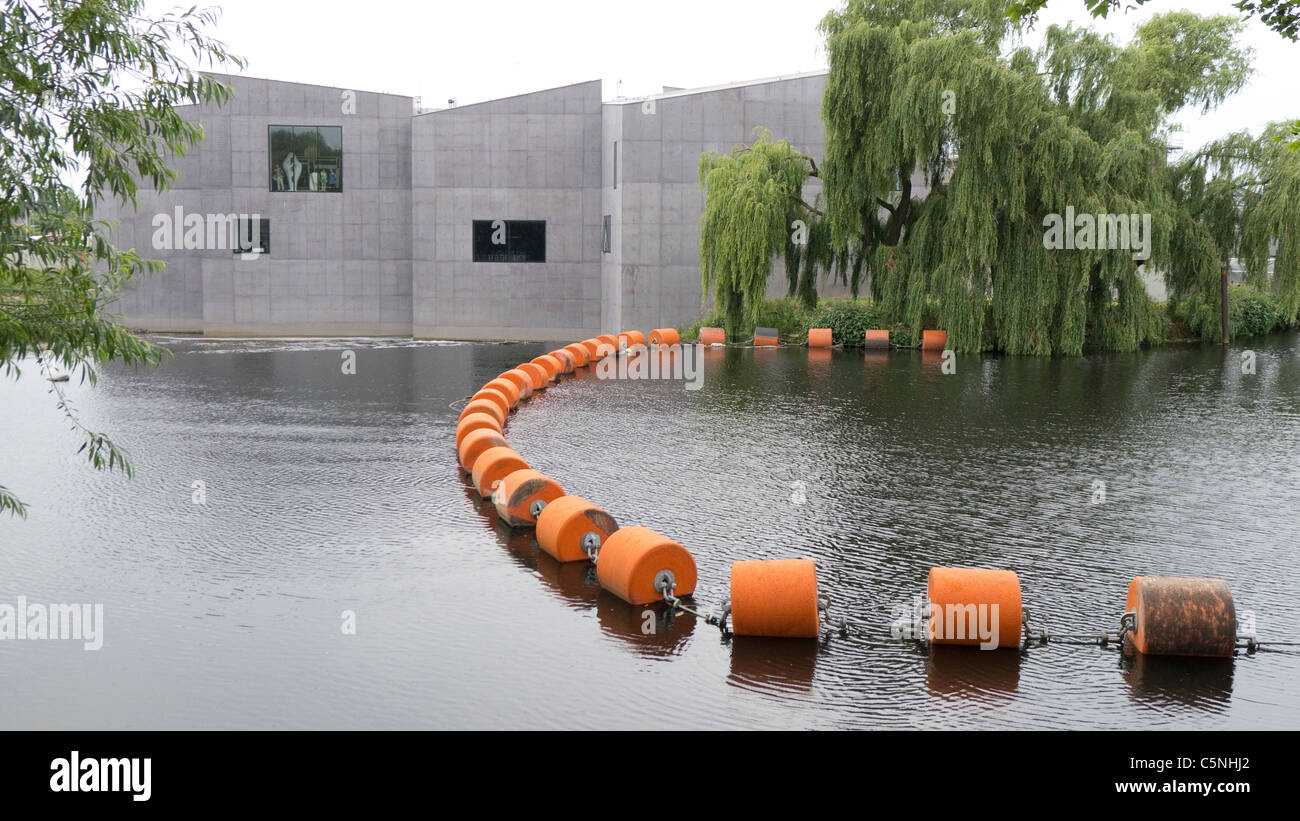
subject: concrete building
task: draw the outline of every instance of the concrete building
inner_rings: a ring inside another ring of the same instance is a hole
[[[219,77],[235,90],[228,105],[179,108],[181,114],[205,127],[205,141],[176,163],[177,182],[162,196],[146,191],[136,211],[102,202],[99,216],[118,220],[116,243],[167,263],[167,272],[136,281],[113,308],[133,328],[223,335],[413,335],[418,337],[560,340],[631,328],[646,330],[689,323],[701,314],[697,224],[705,203],[696,168],[703,151],[728,152],[763,126],[821,161],[823,134],[819,111],[827,74],[821,72],[603,102],[599,80],[435,112],[419,112],[410,97],[231,76]],[[785,277],[778,261],[771,290],[784,293]]]

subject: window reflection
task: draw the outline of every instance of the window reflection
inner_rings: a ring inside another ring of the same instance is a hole
[[[342,192],[342,126],[295,126],[273,125],[269,127],[270,190],[274,192]]]

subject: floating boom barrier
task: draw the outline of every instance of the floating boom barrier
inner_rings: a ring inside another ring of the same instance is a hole
[[[984,649],[1025,649],[1033,645],[1080,644],[1117,647],[1129,655],[1230,658],[1238,652],[1300,646],[1300,642],[1259,642],[1252,629],[1241,630],[1231,593],[1223,579],[1139,576],[1130,581],[1118,627],[1081,635],[1058,635],[1031,622],[1016,572],[1007,569],[931,567],[925,597],[916,596],[910,612],[884,626],[830,613],[829,598],[820,592],[815,561],[805,558],[736,561],[731,567],[728,596],[715,613],[704,613],[693,601],[699,579],[694,557],[685,546],[645,526],[621,526],[612,514],[580,496],[569,494],[556,480],[531,468],[506,440],[503,428],[518,405],[566,376],[611,356],[631,356],[681,344],[676,329],[655,329],[647,336],[638,330],[600,335],[550,352],[500,374],[471,396],[459,416],[455,440],[459,465],[482,498],[490,499],[502,522],[512,528],[535,528],[536,545],[559,563],[591,562],[598,585],[632,607],[663,603],[673,611],[687,612],[719,627],[724,635],[819,640],[834,635],[873,635],[888,630],[890,637],[936,645],[978,646]],[[942,350],[946,345],[945,331],[924,331],[922,350]],[[888,330],[867,330],[866,347],[890,347]],[[830,329],[811,329],[809,348],[831,346]],[[779,345],[775,329],[757,329],[755,346]],[[725,344],[722,328],[701,328],[703,344]]]

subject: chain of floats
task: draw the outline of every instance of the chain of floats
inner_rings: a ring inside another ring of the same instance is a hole
[[[1031,622],[1031,609],[1024,607],[1022,611],[1022,635],[1020,647],[1024,651],[1033,646],[1062,645],[1108,647],[1122,647],[1126,636],[1136,635],[1136,613],[1132,611],[1122,614],[1118,628],[1100,630],[1083,634],[1058,634]],[[726,640],[735,636],[726,626],[731,612],[730,600],[724,601],[716,612],[709,613],[675,595],[675,579],[670,571],[662,571],[655,579],[654,586],[673,613],[686,613],[718,628]],[[822,626],[817,639],[826,640],[836,633],[842,637],[872,637],[880,628],[863,620],[831,614],[829,597],[818,595],[819,620]],[[908,642],[924,645],[930,644],[930,603],[922,602],[914,605],[911,619],[891,622],[889,629],[890,644]],[[1300,654],[1300,650],[1280,649],[1285,648],[1300,648],[1300,641],[1259,641],[1254,632],[1238,632],[1236,648],[1251,654],[1262,652]],[[598,563],[600,540],[596,533],[587,533],[581,545],[593,567]],[[748,343],[712,343],[712,347],[748,348],[776,346],[768,344],[756,344],[752,338]],[[470,397],[449,403],[449,408],[455,410]],[[556,384],[560,382],[563,374],[556,374]]]

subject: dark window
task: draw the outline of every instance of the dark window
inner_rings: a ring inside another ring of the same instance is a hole
[[[612,170],[613,188],[617,190],[618,176],[618,142],[614,140],[613,147],[613,155]]]
[[[250,253],[255,251],[265,254],[270,254],[270,220],[266,218],[261,218],[255,221],[247,217],[239,217],[235,240],[231,243],[234,253]]]
[[[473,250],[473,262],[546,262],[546,222],[539,220],[474,220],[472,224]]]
[[[342,192],[342,126],[298,126],[270,125],[269,130],[269,185],[272,192]]]
[[[603,219],[602,250],[603,253],[611,253],[612,247],[612,219],[611,215],[604,215]]]

